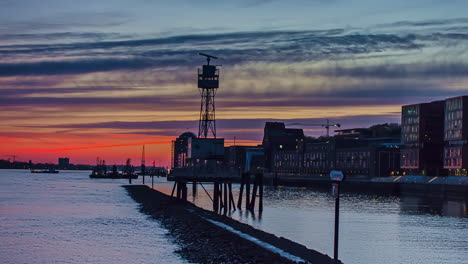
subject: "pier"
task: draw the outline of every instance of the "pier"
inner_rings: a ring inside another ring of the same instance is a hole
[[[182,201],[187,201],[187,197],[188,189],[187,185],[192,184],[192,193],[195,195],[197,191],[197,186],[200,185],[211,200],[213,205],[213,211],[226,213],[237,209],[242,210],[242,204],[245,204],[245,210],[254,211],[257,202],[259,212],[263,211],[263,194],[264,186],[263,173],[259,172],[253,173],[242,173],[240,176],[238,172],[223,170],[210,171],[205,169],[197,169],[193,168],[180,168],[174,169],[168,177],[168,181],[173,181],[174,183],[172,190],[171,195]],[[236,205],[232,190],[232,183],[240,183],[240,190]],[[213,193],[211,194],[204,188],[203,184],[214,184]],[[244,190],[245,188],[245,202],[243,203]]]

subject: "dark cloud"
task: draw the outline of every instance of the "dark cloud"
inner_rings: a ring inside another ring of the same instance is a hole
[[[344,54],[364,54],[394,49],[399,50],[408,50],[421,48],[412,35],[402,36],[386,34],[369,34],[335,35],[341,33],[337,29],[328,31],[285,31],[263,32],[245,32],[216,34],[186,35],[162,38],[120,41],[107,41],[49,45],[20,45],[0,46],[0,53],[7,57],[16,58],[28,58],[32,56],[43,57],[90,56],[85,60],[81,59],[77,60],[67,59],[61,61],[47,62],[0,64],[0,76],[28,75],[32,74],[43,75],[81,73],[127,69],[136,69],[174,67],[193,67],[201,62],[197,55],[199,51],[215,54],[221,58],[217,63],[233,65],[252,62],[302,62],[327,59]],[[125,56],[125,59],[112,59]]]
[[[18,32],[46,32],[47,35],[51,31],[60,31],[80,28],[81,29],[86,28],[95,30],[97,28],[113,27],[125,24],[132,20],[128,15],[120,12],[59,12],[61,13],[50,14],[46,16],[40,16],[33,21],[29,20],[19,20],[15,18],[8,20],[0,19],[0,33],[5,34],[15,34]]]
[[[457,24],[467,24],[468,22],[468,18],[452,18],[450,19],[435,19],[431,20],[413,21],[399,21],[391,23],[376,25],[379,27],[404,27],[413,26],[420,27],[437,26],[441,26]]]
[[[2,41],[5,42],[21,41],[24,42],[40,42],[44,43],[46,42],[50,44],[50,42],[61,42],[92,41],[102,41],[112,39],[116,39],[129,38],[133,36],[128,35],[124,35],[117,33],[108,33],[86,32],[55,32],[53,33],[28,33],[20,34],[16,33],[2,35]]]
[[[315,136],[323,135],[325,131],[320,125],[326,123],[326,117],[323,118],[297,119],[220,119],[216,121],[218,136],[230,140],[235,137],[239,140],[254,140],[261,141],[263,134],[263,129],[266,122],[284,122],[288,128],[302,128],[306,130],[306,135]],[[198,127],[198,121],[154,121],[152,122],[109,122],[82,124],[71,124],[40,126],[21,126],[31,128],[49,128],[66,129],[67,133],[72,133],[75,131],[83,131],[83,129],[114,129],[118,131],[114,133],[171,136],[177,136],[187,131],[197,133]],[[332,123],[340,123],[342,128],[368,127],[375,124],[382,123],[399,123],[400,119],[399,115],[360,115],[358,116],[350,116],[338,117],[331,120]],[[316,123],[317,127],[309,126]]]
[[[152,67],[156,64],[150,60],[142,58],[116,59],[109,58],[107,59],[96,59],[74,60],[52,61],[33,62],[25,63],[0,63],[0,76],[36,75],[50,75],[73,74],[78,74],[96,72],[100,72],[120,70],[133,70],[144,69]],[[160,61],[158,63],[166,64]]]
[[[312,71],[308,73],[313,73],[321,75],[339,77],[368,78],[381,78],[385,79],[406,78],[426,78],[457,77],[468,77],[468,64],[463,62],[453,62],[451,63],[431,63],[423,64],[419,63],[407,64],[385,64],[373,66],[363,66],[343,67],[338,65],[334,68],[322,69],[316,72]]]
[[[286,107],[328,107],[332,108],[338,106],[365,106],[405,104],[420,100],[434,100],[446,98],[468,93],[468,89],[462,87],[458,89],[441,89],[440,83],[429,79],[402,80],[395,77],[395,79],[375,80],[376,79],[362,80],[357,83],[353,82],[336,84],[332,83],[327,84],[322,87],[318,84],[312,86],[307,82],[292,83],[288,86],[270,82],[267,87],[263,87],[263,82],[259,82],[265,92],[259,92],[259,88],[254,85],[249,85],[249,90],[239,90],[235,87],[227,84],[218,91],[216,102],[219,111],[229,111],[241,108],[261,107],[265,109],[272,109]],[[15,88],[1,89],[0,104],[3,108],[7,106],[41,106],[45,105],[61,107],[86,106],[89,111],[110,109],[127,110],[147,109],[150,104],[153,111],[198,111],[200,99],[197,89],[194,84],[191,91],[183,91],[179,94],[167,95],[161,95],[157,89],[140,88],[134,87],[124,81],[120,86],[94,86],[51,88],[40,87],[15,89]],[[141,95],[114,97],[109,97],[105,94],[113,94],[121,92],[143,92],[147,95]],[[301,78],[305,78],[309,73],[305,73]],[[57,94],[65,95],[58,98]],[[101,92],[94,95],[93,92]],[[75,95],[81,93],[86,95]]]

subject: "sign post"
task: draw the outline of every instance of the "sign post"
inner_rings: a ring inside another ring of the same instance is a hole
[[[344,174],[340,171],[334,171],[334,170],[330,172],[330,177],[333,182],[331,191],[331,195],[335,198],[335,220],[334,241],[334,260],[337,261],[338,259],[338,252],[339,230],[339,206],[340,188],[340,184],[344,179]]]

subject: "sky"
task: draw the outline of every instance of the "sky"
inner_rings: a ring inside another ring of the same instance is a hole
[[[198,132],[200,97],[196,84],[197,67],[206,61],[197,53],[202,52],[220,57],[214,62],[221,66],[220,86],[216,98],[217,135],[231,145],[235,136],[237,144],[255,145],[261,142],[265,121],[306,124],[340,123],[342,128],[366,127],[380,123],[400,123],[401,105],[432,101],[468,94],[468,2],[463,0],[396,0],[392,1],[362,0],[299,0],[295,1],[243,0],[238,1],[180,0],[167,1],[131,0],[72,1],[68,0],[0,0],[0,159],[8,159],[10,154],[18,156],[15,160],[57,163],[57,157],[69,157],[73,164],[94,164],[98,156],[109,164],[123,164],[128,157],[140,164],[142,145],[146,145],[146,164],[170,166],[170,142],[185,131]],[[307,136],[321,136],[327,132],[320,126],[296,126],[290,127],[304,128]]]

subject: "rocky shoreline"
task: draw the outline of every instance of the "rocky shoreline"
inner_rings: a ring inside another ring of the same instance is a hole
[[[337,264],[330,257],[287,239],[267,233],[232,219],[198,207],[189,202],[183,202],[143,185],[128,185],[124,187],[132,198],[140,204],[140,211],[159,221],[175,239],[175,242],[179,244],[180,248],[176,253],[180,254],[186,260],[197,263],[293,263],[297,262],[284,257],[227,230],[212,222],[218,222],[271,245],[285,252],[303,259],[305,263],[322,264]]]

